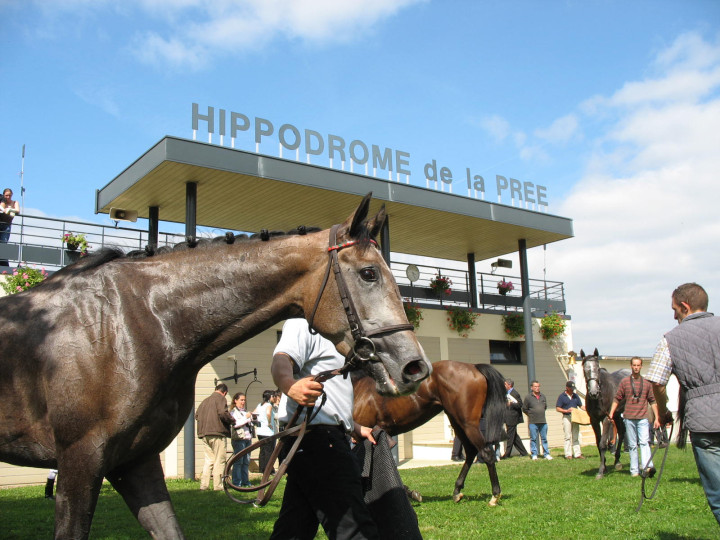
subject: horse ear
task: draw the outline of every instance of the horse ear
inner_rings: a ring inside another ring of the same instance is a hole
[[[387,216],[384,203],[378,212],[367,224],[368,231],[371,238],[376,239],[382,228],[386,220]]]
[[[597,348],[595,348],[594,351],[593,355],[599,358],[599,353]]]
[[[368,214],[370,201],[372,196],[372,192],[369,192],[363,199],[353,214],[347,218],[345,222],[341,226],[338,231],[339,236],[346,234],[351,238],[355,238],[360,236],[364,221]]]
[[[580,355],[582,359],[584,359],[586,355],[585,354],[583,349],[580,350]]]

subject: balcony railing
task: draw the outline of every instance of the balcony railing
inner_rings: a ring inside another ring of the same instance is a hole
[[[65,220],[28,215],[16,217],[12,225],[12,232],[8,243],[0,243],[0,264],[14,266],[18,264],[29,264],[45,267],[48,271],[56,270],[76,260],[78,256],[77,252],[66,250],[61,238],[67,233],[84,233],[88,242],[90,251],[96,250],[102,247],[116,247],[128,251],[143,249],[148,242],[148,232],[135,229],[100,225],[86,222]],[[173,245],[184,240],[184,234],[160,232],[157,245]]]
[[[79,254],[65,249],[62,240],[64,233],[84,233],[92,251],[105,247],[118,247],[125,251],[143,249],[148,243],[149,236],[147,231],[130,228],[108,226],[79,221],[61,220],[39,216],[26,215],[16,217],[13,223],[10,241],[5,244],[0,243],[0,265],[9,266],[24,264],[42,266],[51,271],[56,270],[76,260]],[[447,306],[472,307],[470,279],[475,279],[477,295],[475,303],[480,310],[508,312],[522,310],[520,277],[499,274],[477,273],[473,276],[462,270],[416,264],[420,274],[417,280],[411,283],[406,274],[408,263],[391,262],[391,269],[403,296],[424,307],[441,309]],[[530,305],[534,314],[542,314],[554,311],[566,313],[563,282],[530,279]],[[438,273],[452,280],[451,294],[438,297],[430,288],[430,282]],[[183,233],[160,232],[158,236],[158,246],[173,245],[186,239]],[[501,280],[512,281],[516,288],[505,296],[498,294],[497,283]]]
[[[449,306],[471,307],[473,305],[470,284],[471,275],[466,271],[442,267],[417,265],[420,274],[417,280],[411,283],[406,274],[408,264],[392,262],[391,269],[403,296],[424,307],[434,307],[441,308]],[[474,276],[477,294],[476,303],[479,310],[511,312],[522,310],[521,280],[519,276],[514,276],[477,272]],[[533,313],[539,315],[552,312],[565,313],[566,309],[564,294],[564,284],[560,282],[534,279],[529,279],[529,288],[530,306]],[[452,281],[451,294],[436,295],[430,287],[430,281],[438,274],[447,277]],[[500,294],[497,287],[498,281],[512,281],[515,288],[505,295]]]

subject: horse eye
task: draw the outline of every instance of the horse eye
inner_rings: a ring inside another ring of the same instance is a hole
[[[371,267],[367,267],[360,270],[360,275],[363,280],[368,282],[373,281],[377,281],[377,274],[375,268]]]

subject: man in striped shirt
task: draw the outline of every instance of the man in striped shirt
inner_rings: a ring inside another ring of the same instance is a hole
[[[640,468],[645,476],[652,477],[656,473],[651,458],[649,442],[649,423],[647,419],[647,408],[649,403],[654,413],[654,428],[660,427],[658,408],[654,396],[651,383],[645,380],[640,373],[642,366],[642,359],[634,356],[631,360],[631,375],[621,380],[609,414],[609,419],[613,417],[619,403],[625,400],[625,408],[623,416],[626,429],[628,448],[631,463],[630,468],[631,476],[636,477],[640,475]],[[642,467],[639,467],[638,458],[638,445],[641,453]]]

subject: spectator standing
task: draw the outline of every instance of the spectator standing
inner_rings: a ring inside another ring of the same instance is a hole
[[[238,453],[247,447],[252,443],[252,432],[250,428],[252,421],[252,414],[246,410],[246,394],[239,392],[233,396],[232,401],[233,406],[231,414],[235,421],[233,427],[231,441],[234,453]],[[249,471],[250,455],[247,454],[233,464],[232,475],[232,481],[233,485],[243,487],[252,487],[249,478]]]
[[[259,424],[256,430],[258,441],[271,437],[274,433],[272,427],[272,402],[274,394],[274,390],[264,390],[262,397],[262,403],[258,404],[253,412],[257,417]],[[262,474],[267,465],[274,450],[275,446],[274,442],[269,444],[264,444],[260,447],[259,456],[259,469]]]
[[[506,392],[506,399],[505,422],[508,436],[506,449],[502,459],[510,458],[515,446],[522,457],[529,456],[517,431],[517,427],[520,423],[524,423],[522,412],[522,398],[518,392],[514,388],[514,381],[508,378],[504,381]]]
[[[465,460],[464,452],[461,440],[456,434],[453,439],[453,444],[451,454],[451,460],[455,462],[460,462]]]
[[[638,477],[641,470],[645,471],[646,475],[652,477],[655,472],[651,458],[649,439],[648,404],[650,404],[655,415],[654,428],[659,427],[658,412],[651,384],[644,379],[640,373],[642,366],[642,359],[634,356],[631,360],[631,375],[622,379],[619,385],[608,416],[612,419],[619,404],[625,400],[625,409],[623,413],[623,419],[626,429],[626,439],[631,463],[630,468],[631,476]],[[640,466],[638,459],[638,446],[640,450]]]
[[[197,429],[198,437],[204,442],[204,462],[200,485],[200,490],[207,490],[212,476],[214,490],[218,491],[223,489],[222,478],[226,462],[226,454],[227,450],[226,439],[230,434],[230,426],[235,425],[235,420],[228,411],[226,396],[229,388],[223,382],[216,386],[215,391],[198,406],[195,416],[197,423]]]
[[[572,421],[571,413],[573,408],[585,409],[580,398],[575,392],[575,383],[572,381],[567,381],[565,391],[558,398],[556,404],[556,410],[563,415],[562,417],[564,436],[564,447],[565,459],[584,459],[581,450],[579,436],[580,425]]]
[[[0,243],[7,243],[9,240],[11,232],[11,225],[14,217],[21,212],[20,210],[18,202],[12,199],[13,191],[9,188],[5,188],[3,192],[3,197],[0,203]]]
[[[540,391],[541,385],[537,380],[533,380],[531,384],[531,392],[527,395],[523,401],[522,410],[528,416],[529,430],[531,440],[530,444],[531,448],[531,460],[538,460],[538,434],[540,437],[545,459],[550,460],[554,459],[550,454],[547,439],[547,424],[546,417],[547,401],[545,396]]]
[[[697,283],[688,283],[678,287],[672,294],[671,308],[679,325],[664,336],[657,347],[646,378],[653,382],[659,410],[659,416],[664,421],[668,420],[666,385],[671,374],[675,374],[681,387],[681,405],[678,414],[684,428],[688,429],[698,471],[710,508],[720,525],[720,318],[707,311],[709,300],[706,291]],[[678,444],[685,444],[684,435]]]

